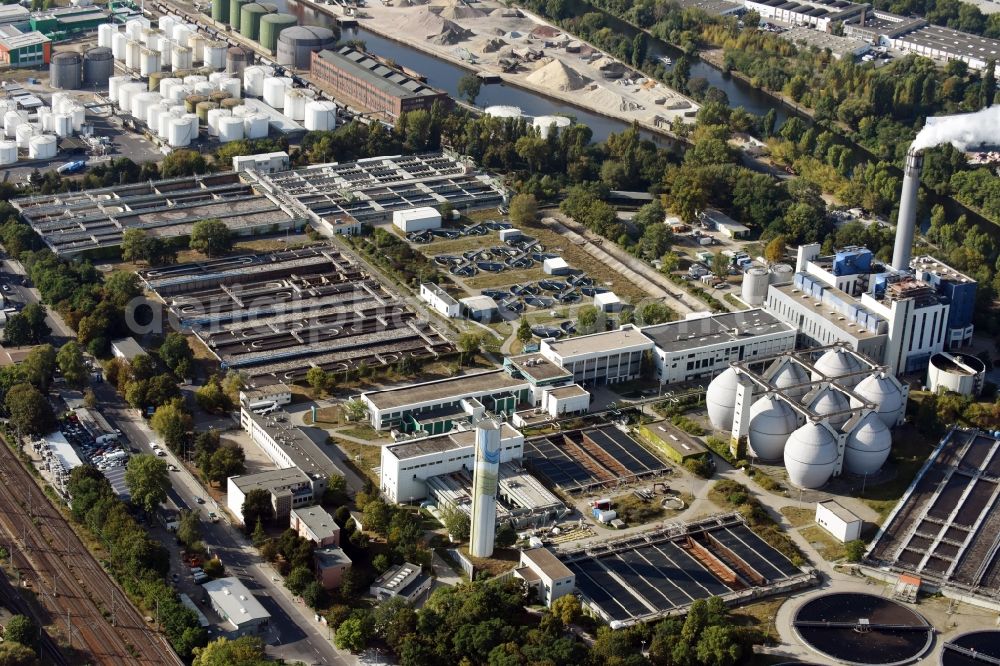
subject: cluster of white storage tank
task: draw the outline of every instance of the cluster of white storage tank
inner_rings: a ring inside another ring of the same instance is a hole
[[[840,348],[827,350],[813,365],[814,373],[788,356],[779,357],[764,375],[771,390],[762,390],[747,412],[747,440],[751,455],[765,461],[783,460],[790,482],[801,488],[819,488],[829,480],[841,462],[843,471],[851,474],[865,476],[877,473],[889,456],[892,440],[890,429],[901,422],[906,404],[906,389],[892,376],[864,364],[854,355]],[[706,405],[712,426],[725,431],[733,431],[740,374],[730,367],[710,382],[706,396]],[[807,417],[788,402],[795,401],[813,413],[816,417]]]
[[[65,93],[55,93],[52,98],[52,106],[39,107],[34,118],[28,111],[18,109],[15,100],[0,100],[0,114],[3,124],[3,136],[0,140],[0,165],[9,165],[17,162],[19,149],[26,150],[30,159],[50,159],[56,156],[58,151],[58,137],[66,137],[80,131],[85,120],[85,108],[72,95]]]
[[[303,123],[306,130],[331,130],[336,128],[336,106],[332,101],[317,100],[313,91],[303,88],[295,88],[293,80],[288,77],[275,76],[275,68],[265,65],[253,65],[245,68],[243,75],[243,85],[246,96],[262,98],[264,102],[292,120]]]
[[[123,63],[125,67],[146,76],[159,72],[166,66],[174,71],[190,69],[198,62],[209,68],[219,70],[225,68],[228,46],[225,42],[210,40],[198,32],[196,26],[180,22],[169,15],[159,18],[158,27],[154,28],[146,20],[134,19],[126,22],[124,29],[112,24],[102,24],[98,30],[98,45],[110,48],[115,59]]]

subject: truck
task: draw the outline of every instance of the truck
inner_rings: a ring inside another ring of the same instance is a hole
[[[94,439],[97,445],[103,445],[111,443],[117,441],[118,435],[113,433],[100,435]]]
[[[86,160],[75,160],[73,161],[67,162],[57,167],[56,172],[61,175],[65,175],[77,173],[83,171],[86,167]]]

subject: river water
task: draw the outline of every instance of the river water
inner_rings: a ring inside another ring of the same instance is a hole
[[[571,116],[590,127],[596,141],[603,141],[611,132],[619,132],[630,126],[626,122],[598,114],[522,88],[505,84],[483,85],[476,102],[477,106],[510,105],[520,107],[524,113],[532,116],[556,114]],[[428,84],[458,97],[458,81],[471,71],[401,43],[382,37],[360,27],[342,30],[342,40],[355,39],[364,41],[369,52],[388,58],[425,76]],[[769,96],[741,81],[728,77],[704,62],[697,60],[691,66],[691,77],[704,77],[712,85],[725,91],[732,106],[742,106],[752,113],[762,115],[776,105],[779,125],[787,115]],[[286,11],[296,16],[301,25],[329,26],[335,22],[332,17],[296,0],[277,0],[279,11]],[[653,56],[668,55],[675,60],[681,53],[664,43],[650,38],[648,49]],[[614,29],[630,35],[636,33],[633,28],[607,15]],[[644,132],[644,136],[667,142],[666,138]]]

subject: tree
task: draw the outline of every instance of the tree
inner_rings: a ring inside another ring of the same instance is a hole
[[[272,663],[266,658],[263,641],[259,638],[251,636],[245,636],[231,640],[224,637],[216,640],[203,647],[194,649],[195,658],[191,666],[267,666]]]
[[[371,630],[370,623],[365,618],[355,615],[345,620],[338,628],[335,635],[335,644],[338,649],[348,650],[352,652],[360,652],[366,647],[371,635]]]
[[[469,516],[456,508],[447,505],[442,511],[443,522],[451,538],[456,541],[464,541],[468,540],[471,528]]]
[[[579,598],[574,594],[566,594],[554,600],[551,605],[550,610],[552,614],[560,618],[564,625],[570,625],[579,619],[582,614],[582,607]]]
[[[717,277],[723,279],[728,275],[729,267],[729,261],[727,257],[720,252],[713,255],[711,266],[712,273]]]
[[[145,231],[135,228],[128,228],[122,234],[121,243],[122,261],[129,262],[148,261],[146,247],[147,235]]]
[[[388,528],[393,512],[393,508],[380,498],[375,498],[364,505],[363,514],[363,523],[367,529],[380,534],[385,534]]]
[[[527,344],[532,338],[532,333],[530,324],[527,318],[522,317],[520,320],[517,331],[517,339],[523,344]]]
[[[764,250],[764,258],[770,263],[779,263],[785,258],[785,254],[788,241],[787,237],[782,235],[778,235],[767,244]]]
[[[158,351],[158,355],[165,365],[180,378],[188,377],[191,373],[194,356],[186,337],[180,333],[170,332],[166,337]]]
[[[364,419],[367,414],[367,408],[364,403],[359,400],[352,399],[345,402],[342,407],[349,421],[359,421]]]
[[[674,313],[669,307],[662,303],[658,302],[648,302],[641,305],[637,310],[638,320],[641,325],[654,325],[666,322],[671,320]]]
[[[60,348],[56,356],[56,361],[60,370],[62,375],[69,385],[78,388],[82,388],[87,382],[89,375],[85,362],[81,348],[75,341],[69,341]]]
[[[249,491],[244,498],[241,509],[243,516],[245,530],[250,525],[255,525],[258,520],[269,521],[273,518],[273,509],[270,492],[264,489],[255,489]]]
[[[160,166],[160,174],[162,178],[173,178],[205,173],[208,169],[208,165],[204,157],[198,152],[194,150],[175,150],[165,157]]]
[[[20,346],[39,343],[50,334],[51,330],[46,322],[47,311],[44,306],[34,303],[25,306],[21,312],[10,317],[5,325],[4,334],[4,342],[11,345]]]
[[[211,483],[223,484],[229,477],[242,474],[245,470],[245,452],[239,445],[232,443],[220,447],[210,454],[202,467],[202,471]]]
[[[517,540],[517,534],[513,527],[508,523],[503,523],[496,532],[495,537],[495,546],[498,548],[510,548]]]
[[[302,591],[301,595],[305,603],[311,608],[318,609],[322,606],[326,596],[326,592],[322,585],[317,580],[311,580]]]
[[[117,271],[107,276],[104,281],[103,288],[106,299],[119,309],[125,309],[131,300],[142,294],[142,287],[138,276],[135,272]]]
[[[210,257],[223,255],[231,249],[233,241],[230,229],[220,219],[208,219],[196,222],[192,228],[190,240],[190,248],[202,252]]]
[[[45,396],[33,386],[29,384],[16,384],[8,390],[5,400],[5,405],[10,417],[10,422],[21,434],[36,435],[43,435],[52,431],[57,426],[51,406]]]
[[[388,570],[391,565],[391,561],[387,555],[381,552],[372,559],[372,566],[376,573],[381,574]]]
[[[996,93],[997,86],[996,75],[997,60],[992,59],[987,61],[980,85],[980,92],[979,107],[983,108],[992,106]]]
[[[230,397],[224,389],[218,376],[213,376],[206,384],[198,388],[195,394],[195,398],[196,402],[200,408],[207,412],[220,414],[228,412],[233,407],[233,403]]]
[[[460,334],[458,341],[458,348],[461,353],[461,362],[464,363],[472,360],[481,350],[483,339],[482,334],[469,332]]]
[[[848,542],[845,545],[846,559],[850,562],[859,562],[864,556],[866,546],[864,541],[856,539]]]
[[[38,634],[38,627],[29,617],[19,614],[15,614],[10,618],[5,626],[3,635],[5,641],[13,641],[28,647],[32,647],[36,645]]]
[[[198,513],[193,511],[181,511],[177,534],[177,538],[184,544],[189,547],[201,539],[201,522]]]
[[[457,84],[457,91],[460,96],[465,98],[469,104],[474,104],[476,99],[480,93],[482,81],[477,75],[470,73],[461,77]]]
[[[166,463],[155,456],[143,454],[134,456],[129,460],[125,474],[125,483],[129,490],[133,504],[137,505],[149,514],[153,513],[161,502],[166,499],[170,483],[168,468]]]
[[[152,428],[164,439],[164,443],[173,451],[181,451],[188,436],[193,427],[193,420],[191,416],[184,408],[180,399],[176,399],[159,406],[155,411],[150,421]]]
[[[322,368],[318,366],[312,366],[306,373],[306,381],[317,393],[321,393],[325,391],[329,383],[329,377],[327,372]]]
[[[0,666],[36,666],[40,663],[36,656],[34,650],[18,642],[9,641],[0,644]]]
[[[603,329],[604,320],[603,313],[596,307],[592,305],[587,305],[581,307],[577,312],[577,320],[576,327],[578,333],[584,335],[597,332]]]
[[[251,540],[255,547],[260,548],[268,539],[267,535],[263,528],[263,524],[260,518],[258,516],[254,530],[251,536]]]
[[[537,220],[538,210],[538,203],[533,194],[516,194],[511,200],[509,207],[509,215],[512,222],[517,225],[528,225],[532,224]]]
[[[285,583],[287,588],[296,595],[300,595],[308,584],[314,581],[315,577],[310,569],[301,566],[293,569],[286,579]]]
[[[27,380],[41,391],[46,392],[51,382],[56,366],[56,353],[52,345],[46,344],[32,349],[22,362],[21,366]]]

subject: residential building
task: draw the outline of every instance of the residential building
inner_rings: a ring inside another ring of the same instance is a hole
[[[130,337],[120,339],[111,341],[111,351],[113,356],[124,360],[131,363],[136,357],[149,354],[134,338]]]
[[[550,339],[542,340],[540,354],[573,374],[572,381],[585,387],[590,386],[616,383],[635,379],[640,375],[644,355],[653,350],[654,342],[635,325],[626,325],[617,330],[561,340]]]
[[[316,575],[323,588],[328,590],[338,588],[341,584],[344,574],[352,565],[352,560],[337,546],[328,546],[316,549],[313,553]]]
[[[319,505],[306,507],[293,508],[290,513],[290,529],[294,530],[301,537],[313,542],[317,547],[340,546],[340,528],[329,513]]]
[[[393,122],[406,112],[418,110],[430,111],[436,102],[450,108],[451,101],[446,92],[434,89],[364,52],[349,46],[345,46],[335,51],[323,50],[312,53],[310,73],[320,86],[330,91],[339,99],[380,115]]]
[[[539,600],[549,607],[555,599],[573,592],[575,588],[575,574],[547,548],[543,547],[520,551],[520,566],[514,570],[514,575],[525,581],[526,585],[536,591]]]
[[[258,634],[266,627],[270,620],[270,615],[262,605],[237,577],[226,577],[205,582],[202,586],[209,599],[212,609],[232,627],[232,633],[237,636]]]
[[[381,448],[380,486],[387,498],[394,502],[409,502],[428,497],[427,478],[474,468],[475,430],[469,429],[385,446]],[[523,457],[524,436],[508,424],[502,424],[500,436],[500,463],[518,460]]]
[[[860,538],[863,522],[860,518],[837,502],[831,499],[817,503],[815,521],[819,525],[841,542],[845,543]]]
[[[437,284],[427,282],[420,285],[420,298],[426,302],[430,307],[444,316],[450,318],[456,318],[461,316],[461,307],[458,301]]]
[[[642,333],[654,342],[655,375],[662,385],[713,377],[728,367],[730,362],[769,356],[796,348],[796,331],[792,326],[760,308],[665,323],[642,328]]]
[[[411,604],[415,602],[424,594],[429,591],[433,583],[431,576],[423,573],[420,566],[412,563],[406,563],[391,568],[382,574],[369,588],[369,593],[379,601],[384,601],[390,598],[399,597]]]
[[[247,494],[253,490],[262,489],[270,493],[275,517],[280,519],[289,516],[292,509],[313,505],[315,498],[312,481],[307,475],[297,468],[291,467],[283,469],[266,471],[255,474],[232,476],[227,479],[227,507],[230,512],[241,524],[244,520],[242,511],[243,503]]]

